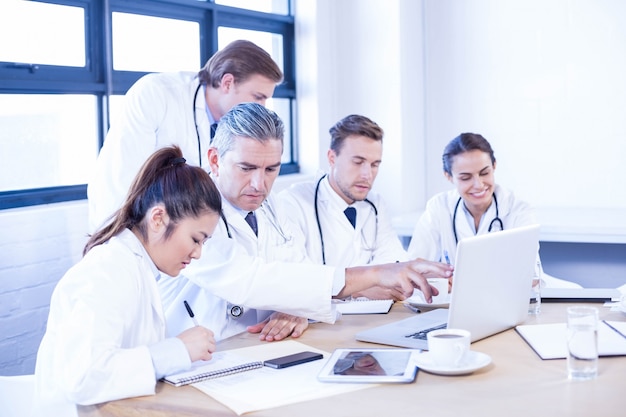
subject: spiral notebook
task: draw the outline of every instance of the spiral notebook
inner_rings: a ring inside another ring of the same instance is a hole
[[[218,352],[213,355],[212,361],[199,361],[193,364],[191,370],[166,376],[163,381],[177,387],[238,373],[256,369],[263,367],[263,361],[247,361],[243,358],[240,358],[229,355],[225,355],[224,352]]]

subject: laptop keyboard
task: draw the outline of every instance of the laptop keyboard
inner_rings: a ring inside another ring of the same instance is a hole
[[[427,334],[433,330],[444,329],[448,326],[446,323],[433,327],[421,330],[415,333],[405,336],[406,338],[410,338],[422,340],[426,340],[427,338]]]

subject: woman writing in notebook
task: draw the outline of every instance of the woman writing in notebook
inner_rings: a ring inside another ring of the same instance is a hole
[[[496,160],[491,144],[481,134],[463,133],[447,144],[442,155],[444,177],[456,187],[452,190],[437,194],[428,201],[424,212],[416,224],[408,250],[409,255],[413,258],[419,257],[427,260],[448,262],[454,264],[457,244],[463,238],[529,225],[537,223],[534,211],[530,205],[516,197],[513,193],[497,184],[495,180]],[[548,278],[566,287],[573,284],[544,275],[544,279]]]
[[[191,260],[200,257],[203,244],[213,233],[221,212],[221,199],[218,191],[206,172],[200,168],[187,165],[180,149],[173,146],[158,150],[145,163],[132,185],[124,204],[108,224],[91,236],[84,249],[83,257],[59,282],[52,296],[46,332],[38,352],[36,367],[36,381],[37,405],[49,415],[74,414],[76,404],[89,405],[122,398],[154,394],[157,380],[165,375],[188,369],[192,361],[210,359],[215,348],[213,333],[204,327],[194,326],[175,337],[166,338],[164,316],[156,283],[162,274],[176,277]]]

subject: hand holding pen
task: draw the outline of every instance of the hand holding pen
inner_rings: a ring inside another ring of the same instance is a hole
[[[184,305],[187,311],[195,326],[199,326],[197,319],[196,320],[195,315],[193,312],[191,308],[186,300],[184,300]]]
[[[184,305],[194,325],[177,336],[178,338],[182,340],[189,354],[191,361],[204,360],[209,360],[212,358],[212,354],[216,349],[216,344],[213,332],[199,324],[192,309],[186,301],[184,301]]]

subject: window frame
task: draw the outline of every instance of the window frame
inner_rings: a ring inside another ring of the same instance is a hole
[[[117,71],[112,68],[111,37],[112,12],[119,12],[186,20],[198,22],[200,27],[200,69],[217,50],[217,33],[220,26],[242,29],[269,32],[281,35],[283,40],[283,64],[284,82],[275,89],[274,98],[289,99],[291,132],[286,132],[286,139],[291,141],[289,162],[281,165],[281,175],[299,172],[295,118],[296,87],[295,68],[295,27],[292,2],[289,0],[289,15],[283,15],[260,12],[215,4],[212,0],[201,1],[193,0],[31,0],[36,2],[81,7],[85,9],[85,31],[86,65],[81,68],[0,61],[0,94],[91,94],[96,96],[98,116],[98,149],[102,147],[108,128],[108,96],[125,94],[132,85],[148,72]],[[0,192],[0,210],[46,204],[87,199],[87,184],[4,191]]]

